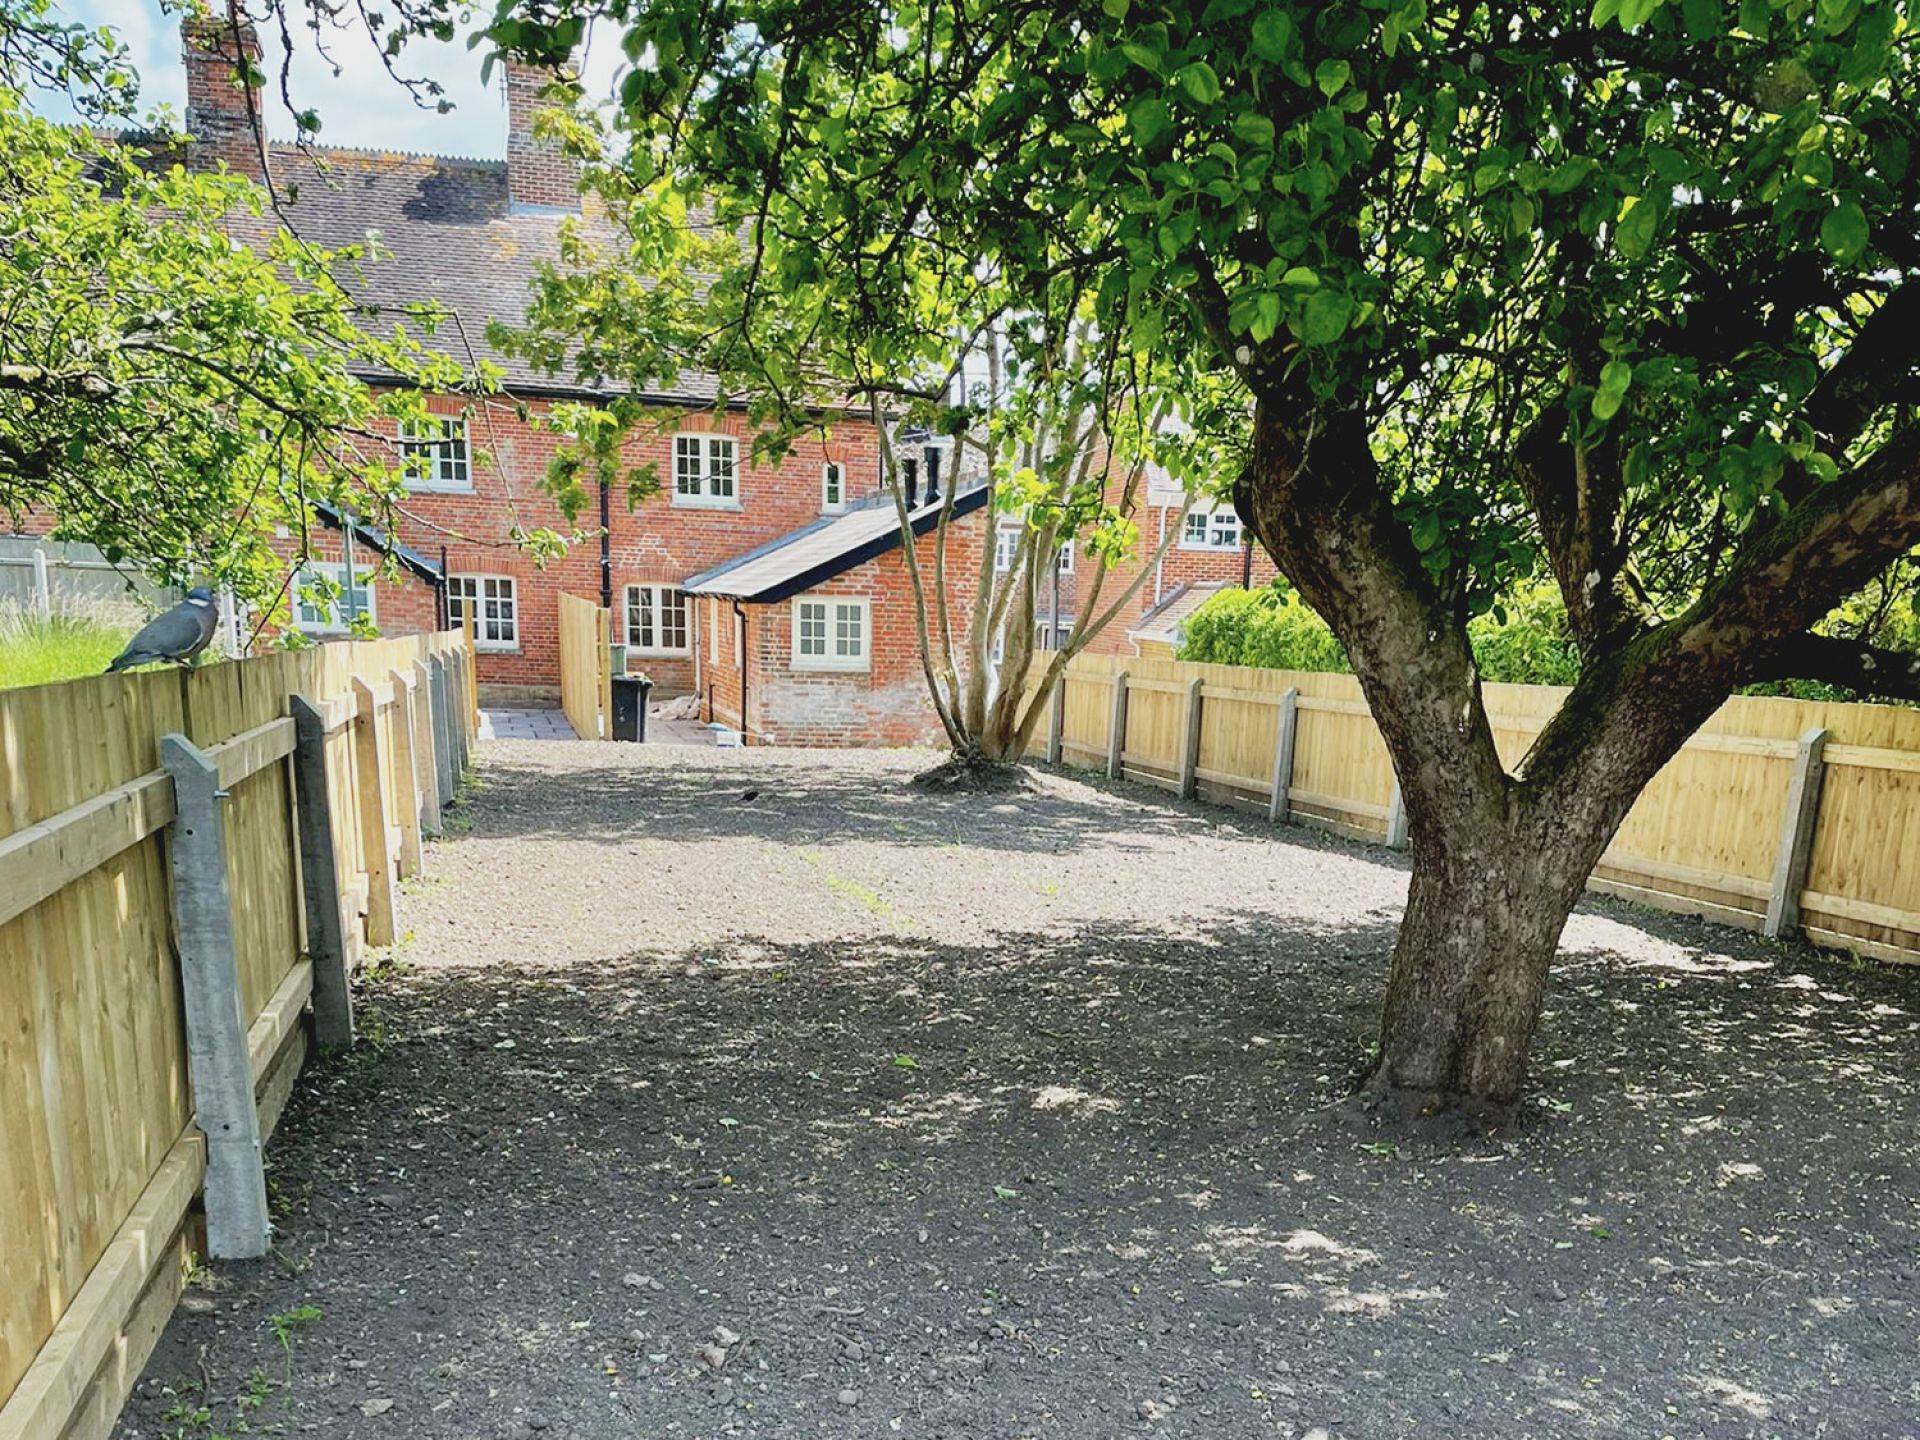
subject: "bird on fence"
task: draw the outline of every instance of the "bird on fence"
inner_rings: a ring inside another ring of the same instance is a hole
[[[210,590],[204,587],[194,587],[180,604],[157,616],[134,635],[125,648],[107,667],[109,673],[147,663],[163,661],[186,665],[210,643],[218,625],[218,606]]]

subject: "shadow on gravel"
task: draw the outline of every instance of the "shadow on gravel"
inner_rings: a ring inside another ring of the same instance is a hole
[[[1225,812],[1119,786],[1110,793],[1075,783],[1086,798],[1077,798],[1043,771],[1033,771],[1033,790],[1010,794],[934,793],[911,785],[913,767],[835,768],[836,755],[788,751],[701,751],[679,746],[668,764],[657,750],[639,764],[572,768],[548,767],[540,754],[493,753],[485,769],[487,832],[498,837],[542,836],[618,845],[640,837],[698,840],[756,837],[799,842],[862,834],[906,847],[943,847],[957,841],[992,849],[1053,853],[1094,845],[1117,850],[1145,849],[1152,838],[1189,833],[1217,822]],[[1160,802],[1114,806],[1117,800]]]
[[[279,1230],[275,1263],[218,1267],[173,1326],[127,1419],[141,1435],[170,1434],[164,1412],[206,1366],[211,1421],[356,1437],[1049,1436],[1293,1437],[1316,1425],[1339,1437],[1905,1435],[1916,1403],[1916,1034],[1910,983],[1610,906],[1595,933],[1656,925],[1671,941],[1649,965],[1596,946],[1564,956],[1540,1042],[1536,1103],[1524,1124],[1459,1148],[1412,1147],[1323,1118],[1368,1044],[1389,928],[1217,923],[1180,942],[1119,927],[985,936],[965,947],[909,937],[796,946],[765,936],[712,952],[644,952],[593,970],[427,969],[386,981],[367,1010],[371,1043],[303,1084],[271,1156]],[[269,1319],[303,1304],[322,1312],[285,1358]],[[242,1409],[255,1370],[270,1381],[262,1407]]]

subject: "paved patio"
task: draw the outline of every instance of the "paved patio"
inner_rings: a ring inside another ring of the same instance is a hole
[[[482,711],[481,739],[563,741],[572,741],[578,738],[563,712],[557,709],[517,709],[499,708]],[[650,711],[647,726],[647,744],[710,746],[716,744],[713,732],[696,720],[667,719]]]

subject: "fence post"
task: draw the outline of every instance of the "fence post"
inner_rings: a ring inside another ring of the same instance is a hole
[[[462,686],[463,706],[461,714],[462,735],[469,740],[477,737],[477,622],[474,607],[469,607],[465,619],[466,644],[462,661]],[[463,742],[462,753],[464,774],[467,747]]]
[[[436,652],[427,658],[431,677],[430,704],[435,734],[436,776],[439,803],[443,810],[453,802],[455,786],[455,757],[451,711],[451,689],[450,668],[443,653]]]
[[[1178,793],[1182,799],[1191,799],[1197,794],[1197,773],[1201,736],[1203,678],[1196,675],[1189,684]]]
[[[324,715],[303,695],[296,694],[289,700],[297,735],[293,761],[298,814],[298,838],[310,960],[313,968],[312,996],[317,1041],[324,1050],[351,1047],[354,1037],[351,994],[348,983],[343,904],[345,890],[334,845],[326,759],[327,736]]]
[[[438,836],[443,833],[440,809],[440,758],[433,711],[433,669],[425,659],[417,659],[413,666],[416,675],[415,738],[415,766],[420,785],[423,830],[429,835]]]
[[[1051,705],[1047,746],[1047,761],[1056,765],[1061,762],[1063,750],[1066,674],[1063,670],[1056,678],[1052,688]]]
[[[1296,687],[1290,687],[1280,696],[1268,814],[1269,822],[1282,822],[1290,816],[1289,794],[1291,786],[1296,742],[1299,692]]]
[[[390,669],[389,676],[394,689],[394,713],[392,727],[395,746],[393,760],[401,836],[401,872],[403,876],[417,876],[422,869],[420,800],[421,784],[415,746],[415,704],[414,681],[410,673],[396,667]]]
[[[1124,777],[1124,750],[1128,697],[1127,691],[1128,673],[1123,670],[1113,675],[1107,771],[1108,779],[1119,779]]]
[[[1396,776],[1390,798],[1386,820],[1385,844],[1392,849],[1406,849],[1408,842],[1408,821],[1401,787]]]
[[[452,690],[455,702],[452,718],[452,727],[455,743],[455,781],[456,789],[466,774],[470,761],[472,697],[471,649],[459,655],[449,664],[453,679]]]
[[[50,576],[46,553],[43,548],[37,547],[32,552],[32,607],[40,619],[47,620],[51,618],[52,609]]]
[[[390,846],[389,825],[381,751],[378,734],[376,696],[365,680],[355,675],[351,686],[356,699],[356,713],[352,723],[360,797],[360,830],[368,877],[367,942],[377,946],[391,945],[396,937],[396,901],[394,867]]]
[[[205,1192],[209,1252],[217,1258],[250,1259],[266,1254],[270,1231],[255,1088],[234,943],[232,905],[227,880],[227,845],[216,764],[182,734],[166,734],[160,743],[163,767],[173,779],[177,812],[167,831],[174,920],[181,972],[190,1073],[198,1124],[207,1141]]]
[[[1800,926],[1799,896],[1805,886],[1824,776],[1824,748],[1829,732],[1816,726],[1799,736],[1783,816],[1782,827],[1762,933],[1775,939]]]

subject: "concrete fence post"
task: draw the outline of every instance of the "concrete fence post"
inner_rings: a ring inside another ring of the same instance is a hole
[[[1297,729],[1299,691],[1291,686],[1280,696],[1268,811],[1269,822],[1286,821],[1290,815],[1289,794],[1292,785]]]
[[[1108,749],[1107,774],[1109,779],[1121,779],[1124,775],[1124,754],[1128,699],[1128,673],[1123,670],[1113,675]]]
[[[440,805],[440,753],[433,707],[433,669],[424,658],[413,663],[415,679],[415,752],[416,774],[419,779],[423,832],[436,837],[443,833]]]
[[[47,557],[44,549],[37,547],[33,550],[31,559],[32,573],[32,592],[31,597],[33,609],[41,620],[51,619],[52,609],[51,583]]]
[[[1188,689],[1178,786],[1178,793],[1182,799],[1192,799],[1197,793],[1197,774],[1203,712],[1203,679],[1197,676],[1191,680]]]
[[[367,941],[374,946],[392,945],[397,935],[395,869],[391,845],[382,749],[378,733],[376,696],[365,680],[355,676],[352,685],[357,710],[352,725],[360,801],[359,826],[368,879]]]
[[[270,1233],[259,1122],[233,931],[232,903],[227,880],[227,843],[217,765],[182,734],[166,734],[160,739],[162,765],[174,782],[176,814],[167,831],[173,914],[180,965],[190,1074],[197,1120],[207,1143],[205,1194],[209,1253],[218,1258],[252,1259],[266,1254]]]
[[[1824,748],[1829,732],[1816,726],[1803,733],[1798,740],[1783,813],[1782,827],[1763,925],[1763,934],[1774,939],[1800,927],[1799,897],[1806,884],[1812,845],[1817,827],[1819,802],[1824,778]]]
[[[436,777],[442,811],[451,804],[454,797],[456,766],[453,732],[450,669],[443,654],[436,652],[428,660],[431,676],[430,702],[435,733]]]
[[[1046,757],[1050,764],[1060,764],[1063,756],[1066,684],[1067,676],[1063,670],[1056,678],[1052,687]]]
[[[411,672],[395,667],[388,674],[394,690],[394,709],[391,728],[394,739],[393,773],[396,778],[396,803],[401,834],[400,869],[403,877],[417,876],[422,870],[421,829],[421,780],[415,746],[416,725],[414,681]]]
[[[317,1041],[323,1049],[341,1049],[353,1045],[354,1029],[343,913],[345,886],[334,843],[326,754],[327,737],[324,715],[304,695],[294,695],[289,703],[297,731],[293,760],[298,819],[298,842],[310,961],[313,968],[312,997]]]
[[[1408,844],[1409,826],[1401,787],[1396,777],[1391,793],[1386,820],[1385,844],[1392,849],[1406,849]]]

